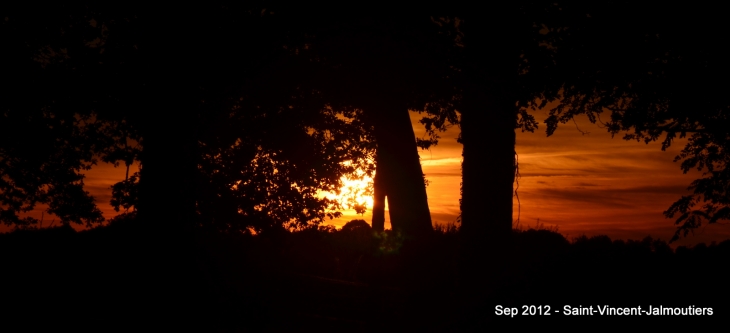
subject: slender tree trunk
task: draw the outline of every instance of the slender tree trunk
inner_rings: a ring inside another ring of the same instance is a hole
[[[378,160],[376,156],[376,173],[373,180],[374,185],[373,204],[372,229],[382,232],[384,229],[385,216],[384,212],[386,196],[385,183],[383,179],[386,169]]]
[[[375,135],[377,143],[376,174],[374,181],[374,189],[373,226],[376,230],[382,230],[384,222],[384,202],[388,200],[390,219],[393,230],[400,230],[404,235],[415,236],[429,233],[432,229],[430,213],[422,170],[415,140],[415,136],[407,109],[393,105],[386,105],[374,112]]]

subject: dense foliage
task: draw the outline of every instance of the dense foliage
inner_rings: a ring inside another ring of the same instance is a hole
[[[294,71],[299,58],[286,47],[289,32],[271,11],[212,5],[200,11],[181,11],[181,18],[164,18],[165,8],[58,5],[39,11],[29,7],[16,8],[3,21],[2,30],[10,57],[3,63],[4,85],[0,155],[2,223],[29,228],[39,221],[22,215],[39,204],[48,204],[47,212],[57,215],[63,223],[83,223],[89,226],[104,221],[91,196],[83,190],[84,172],[100,161],[128,166],[141,161],[142,175],[133,174],[113,187],[112,206],[126,210],[136,207],[145,167],[160,162],[145,149],[151,141],[185,145],[184,150],[193,150],[197,176],[177,181],[192,184],[200,224],[222,230],[260,229],[276,225],[301,226],[337,215],[341,204],[319,197],[319,191],[338,191],[342,176],[356,177],[355,169],[371,172],[373,145],[369,138],[370,128],[362,124],[357,109],[332,109],[316,90],[300,86]],[[158,109],[186,105],[185,109],[169,112]],[[181,40],[192,45],[192,49],[179,48]],[[169,163],[168,169],[178,168],[177,163]],[[173,194],[155,194],[160,199]],[[168,129],[182,126],[183,132]],[[175,98],[169,104],[164,98]]]

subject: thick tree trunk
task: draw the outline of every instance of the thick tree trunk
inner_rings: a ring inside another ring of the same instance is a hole
[[[375,134],[377,143],[376,168],[376,175],[374,181],[373,227],[377,230],[382,230],[384,226],[384,203],[388,200],[390,219],[393,230],[401,231],[404,235],[415,236],[429,233],[432,229],[430,214],[424,180],[414,134],[408,111],[404,108],[386,104],[374,113]]]
[[[478,86],[465,91],[461,122],[461,134],[463,143],[461,225],[462,249],[460,268],[462,305],[467,325],[475,325],[480,327],[484,312],[505,300],[501,295],[506,292],[504,286],[510,279],[510,261],[513,252],[511,238],[512,231],[513,185],[515,174],[515,130],[516,112],[513,100]]]
[[[512,227],[512,212],[513,186],[515,174],[515,135],[516,113],[514,102],[497,94],[490,94],[487,90],[474,87],[467,98],[462,115],[461,124],[463,148],[462,179],[462,231],[468,246],[480,246],[488,244],[506,244],[510,238]]]
[[[152,10],[153,15],[159,15],[159,19],[149,22],[151,34],[163,35],[168,37],[161,39],[148,40],[146,46],[151,56],[149,60],[150,80],[147,84],[145,111],[138,115],[142,124],[142,138],[143,150],[141,158],[139,205],[139,217],[150,227],[156,227],[167,232],[190,225],[195,214],[195,177],[197,170],[197,139],[196,123],[199,101],[197,92],[200,78],[196,70],[199,66],[195,46],[192,51],[187,51],[190,45],[196,45],[201,42],[195,33],[201,28],[184,20],[195,14],[186,10],[181,12],[179,16],[168,16],[169,7],[159,6]]]
[[[485,18],[472,16],[475,8],[470,7],[464,8],[465,21],[461,28],[464,34],[465,78],[461,123],[463,150],[462,179],[462,230],[469,246],[508,244],[511,236],[513,188],[515,173],[515,130],[517,118],[517,103],[521,89],[518,81],[521,55],[524,51],[520,44],[523,31],[522,19],[519,7],[504,11],[490,11]]]
[[[195,136],[186,119],[177,119],[165,117],[189,117],[189,115],[174,115],[164,111],[159,111],[160,117],[163,121],[156,120],[151,122],[145,132],[143,139],[143,152],[142,156],[138,213],[140,218],[150,227],[158,227],[162,229],[175,229],[192,224],[195,213],[195,191],[194,187],[196,174],[195,153]]]

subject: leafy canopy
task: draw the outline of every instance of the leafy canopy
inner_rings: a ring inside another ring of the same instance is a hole
[[[0,222],[28,228],[39,221],[18,216],[41,203],[65,223],[99,224],[103,219],[91,196],[83,189],[84,172],[100,161],[129,165],[139,160],[145,169],[144,149],[151,119],[148,103],[158,97],[156,87],[180,87],[177,98],[193,105],[194,114],[178,113],[196,125],[190,134],[196,144],[197,173],[194,179],[184,179],[197,189],[195,200],[199,224],[219,230],[240,231],[252,227],[259,230],[276,226],[301,226],[336,216],[339,203],[319,197],[318,192],[339,189],[340,179],[358,169],[367,170],[372,159],[371,129],[363,125],[357,109],[329,107],[319,92],[296,81],[300,60],[286,44],[290,36],[287,24],[270,11],[231,6],[213,5],[183,12],[182,19],[168,19],[154,8],[115,7],[111,5],[81,6],[58,5],[40,13],[28,8],[17,8],[1,23],[9,58],[3,65],[4,72],[2,106],[0,163]],[[136,205],[139,177],[135,174],[114,186],[112,205],[127,210]],[[186,75],[164,76],[164,70],[158,70],[161,60],[174,58]],[[168,32],[170,40],[184,40],[194,47],[172,50],[160,41]]]

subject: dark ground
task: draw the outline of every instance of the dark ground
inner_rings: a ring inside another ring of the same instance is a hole
[[[591,325],[600,323],[630,325],[640,319],[655,327],[686,323],[701,325],[730,318],[730,313],[724,305],[729,295],[724,266],[730,256],[730,242],[672,250],[666,243],[648,238],[641,241],[612,241],[606,237],[581,238],[568,242],[560,234],[546,230],[514,231],[514,246],[499,251],[507,266],[497,272],[489,272],[490,257],[476,264],[484,267],[466,267],[460,256],[458,232],[441,231],[425,244],[418,244],[390,235],[376,239],[365,227],[346,231],[314,230],[268,236],[202,234],[152,236],[128,226],[119,225],[78,233],[67,227],[0,234],[0,248],[3,252],[1,325],[21,331],[66,327],[76,329],[102,331],[152,328],[156,330],[184,329],[196,331],[301,331],[309,328],[330,330],[373,331],[470,331],[497,325]],[[676,307],[713,308],[713,316],[599,316],[597,307],[607,305],[613,307]],[[564,316],[564,306],[595,308],[593,316]],[[519,309],[517,316],[496,315],[497,306]],[[480,270],[478,282],[464,276]],[[551,315],[538,315],[546,306],[550,306]]]

